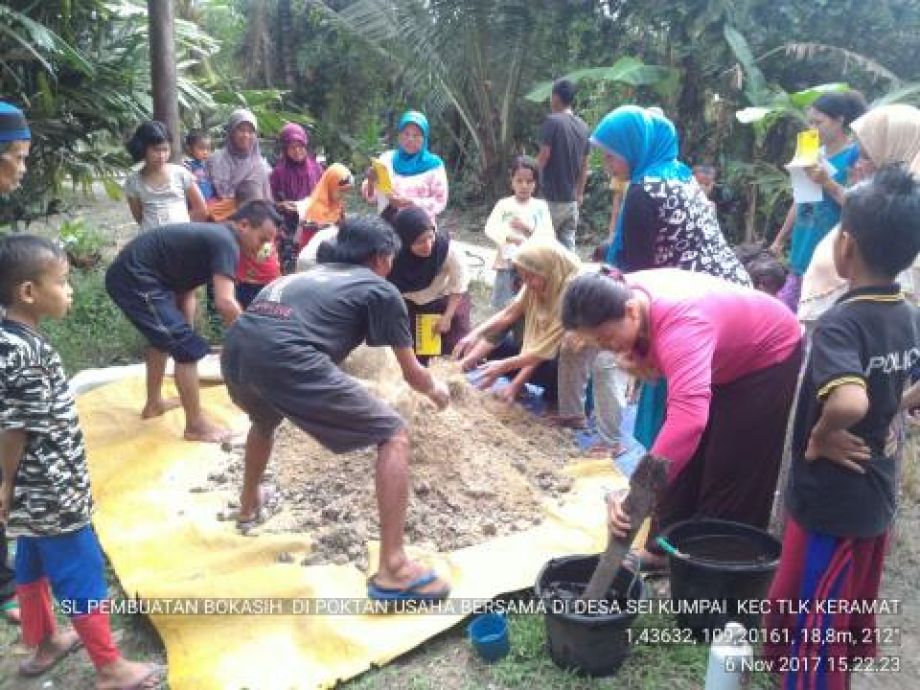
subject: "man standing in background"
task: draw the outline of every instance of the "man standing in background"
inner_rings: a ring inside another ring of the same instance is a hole
[[[587,174],[587,158],[589,151],[589,131],[586,123],[571,111],[576,89],[574,84],[566,79],[559,79],[553,84],[550,102],[551,112],[543,122],[540,136],[541,144],[537,159],[541,171],[540,190],[548,204],[557,239],[570,250],[575,250],[575,238],[580,204],[583,200]]]

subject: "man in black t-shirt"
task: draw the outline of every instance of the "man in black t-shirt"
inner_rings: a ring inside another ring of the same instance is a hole
[[[567,249],[574,250],[579,208],[582,202],[587,178],[587,158],[589,151],[589,131],[586,123],[571,111],[575,93],[575,86],[570,80],[560,79],[554,83],[550,102],[551,112],[542,124],[540,138],[541,143],[537,161],[541,171],[540,190],[548,204],[557,238]]]
[[[197,362],[209,352],[209,345],[194,329],[191,320],[196,288],[213,279],[216,307],[227,326],[237,319],[242,310],[235,297],[234,282],[241,252],[255,256],[273,241],[280,218],[271,203],[258,200],[243,205],[225,224],[189,223],[166,225],[141,234],[125,246],[107,271],[106,289],[113,300],[149,343],[146,359],[147,386],[142,418],[156,417],[182,404],[186,421],[184,437],[191,441],[220,442],[228,432],[208,421],[200,406]],[[179,401],[166,401],[161,394],[168,356],[173,356]]]
[[[780,664],[807,677],[805,687],[848,688],[847,668],[858,667],[862,659],[876,655],[875,614],[854,607],[877,599],[889,528],[895,513],[899,459],[891,430],[911,368],[920,359],[918,311],[906,301],[894,277],[912,263],[920,248],[920,185],[910,174],[893,167],[878,172],[873,179],[848,191],[843,209],[841,229],[834,246],[834,264],[840,276],[849,281],[850,291],[818,320],[796,410],[790,480],[787,495],[788,518],[780,563],[768,597],[773,602],[766,626],[786,632],[768,635],[768,639],[795,641],[794,646],[773,644],[765,650],[778,659],[796,657],[797,662]],[[837,600],[845,603],[831,611],[818,610],[816,601]],[[828,629],[841,635],[826,636]]]
[[[278,279],[263,290],[227,333],[220,363],[231,399],[250,416],[252,424],[246,442],[244,482],[236,524],[244,531],[266,519],[272,496],[259,486],[272,450],[275,430],[285,418],[336,454],[377,446],[376,486],[380,523],[381,545],[378,572],[368,580],[368,596],[376,600],[443,599],[450,587],[433,572],[408,558],[403,545],[408,485],[409,440],[405,419],[337,366],[362,341],[372,347],[392,347],[406,383],[442,408],[449,403],[448,389],[416,360],[405,304],[398,290],[386,280],[400,241],[389,224],[374,215],[345,220],[334,240],[324,242],[316,255],[320,265],[309,271]]]

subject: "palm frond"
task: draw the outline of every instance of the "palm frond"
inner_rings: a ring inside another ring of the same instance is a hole
[[[844,75],[852,67],[856,67],[877,79],[884,79],[896,86],[901,85],[901,78],[879,62],[869,57],[838,46],[808,42],[790,42],[781,46],[787,56],[797,60],[809,60],[820,54],[828,55],[841,61]]]

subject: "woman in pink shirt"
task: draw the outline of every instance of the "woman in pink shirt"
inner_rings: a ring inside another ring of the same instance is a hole
[[[782,303],[769,295],[704,274],[667,268],[637,272],[623,277],[606,273],[587,274],[573,280],[563,300],[563,326],[601,348],[615,352],[641,377],[666,379],[668,391],[664,424],[650,452],[670,460],[669,486],[659,498],[649,540],[640,559],[652,566],[664,559],[653,543],[660,529],[679,521],[696,517],[720,518],[767,528],[780,464],[786,427],[802,357],[801,330],[796,318]],[[611,527],[615,533],[624,533],[629,524],[617,501],[611,501]]]

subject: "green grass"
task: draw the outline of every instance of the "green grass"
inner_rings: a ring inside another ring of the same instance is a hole
[[[592,679],[561,670],[552,662],[547,651],[544,618],[540,615],[513,615],[509,617],[510,654],[495,664],[485,664],[476,657],[465,637],[467,621],[421,646],[384,668],[373,670],[342,686],[351,690],[387,690],[396,687],[412,690],[471,690],[482,688],[493,690],[514,690],[518,688],[534,688],[558,690],[602,690],[620,688],[643,690],[696,690],[704,684],[709,651],[707,645],[632,645],[628,658],[616,674],[606,678]],[[636,621],[635,628],[668,629],[677,626],[673,619],[660,615],[643,615]],[[772,688],[772,680],[768,675],[753,677],[753,688]]]

